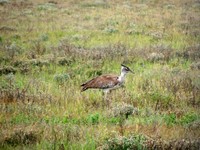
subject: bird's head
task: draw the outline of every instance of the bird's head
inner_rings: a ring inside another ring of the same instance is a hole
[[[129,72],[134,73],[130,68],[122,64],[121,65],[121,72],[128,73]]]

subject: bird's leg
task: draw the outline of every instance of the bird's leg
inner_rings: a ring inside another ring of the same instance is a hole
[[[109,90],[104,90],[103,93],[103,107],[106,103],[107,107],[109,107],[109,100],[107,96],[107,95],[109,92]]]
[[[107,92],[105,91],[103,91],[103,95],[102,100],[103,104],[102,102],[103,109],[105,105],[106,105],[107,101]]]

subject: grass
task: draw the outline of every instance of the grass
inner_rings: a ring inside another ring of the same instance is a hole
[[[200,95],[199,90],[200,86],[199,71],[198,67],[193,67],[200,60],[199,45],[200,38],[199,33],[199,4],[195,1],[175,1],[171,2],[158,0],[148,1],[139,0],[135,1],[94,1],[90,0],[78,1],[48,1],[44,0],[28,1],[11,1],[0,3],[0,105],[0,149],[125,149],[138,147],[137,149],[161,147],[165,150],[167,145],[176,148],[177,144],[173,144],[173,140],[184,148],[183,139],[188,141],[186,147],[199,142],[200,131],[199,126],[200,114],[199,110],[200,102]],[[125,87],[112,92],[109,96],[111,103],[110,108],[104,107],[101,92],[97,90],[91,90],[81,93],[80,84],[101,74],[110,73],[119,74],[121,62],[125,64],[134,70],[135,74],[127,76]],[[138,109],[138,113],[131,115],[127,118],[111,115],[115,107],[127,105]]]

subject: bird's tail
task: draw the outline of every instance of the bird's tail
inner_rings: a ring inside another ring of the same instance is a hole
[[[85,83],[81,85],[82,87],[81,92],[82,92],[88,89],[85,85],[87,85]]]

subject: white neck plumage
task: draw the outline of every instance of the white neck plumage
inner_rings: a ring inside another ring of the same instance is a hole
[[[120,82],[124,82],[126,74],[127,74],[127,72],[123,70],[121,70],[121,73],[118,79]]]

